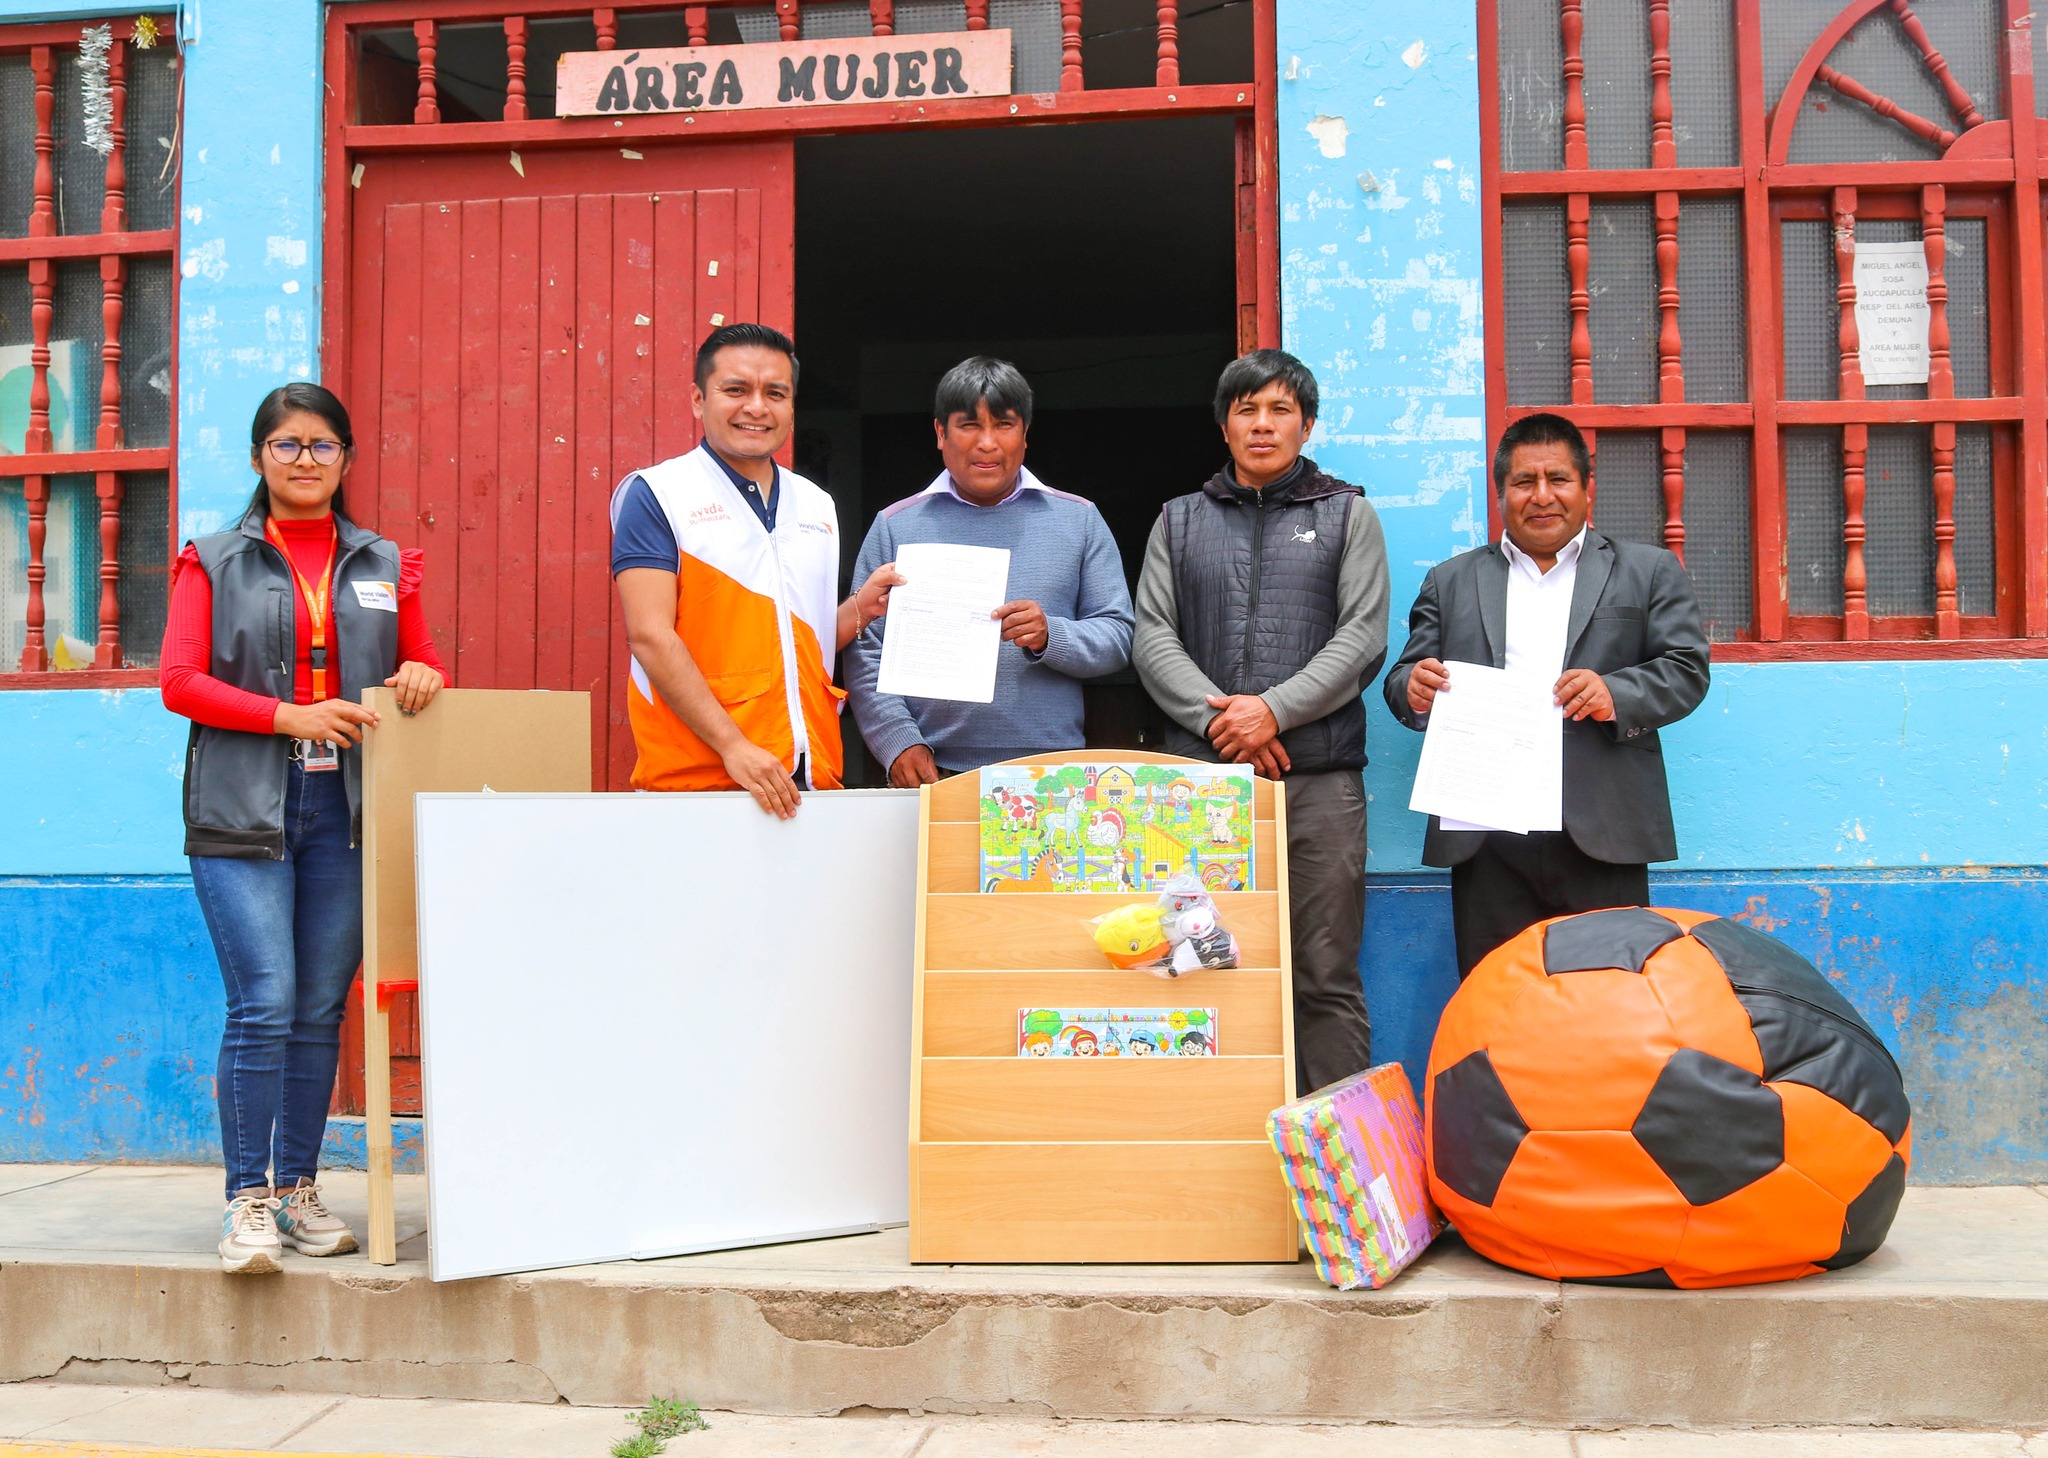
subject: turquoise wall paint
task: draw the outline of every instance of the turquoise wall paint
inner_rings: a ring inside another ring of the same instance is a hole
[[[155,689],[118,691],[71,690],[0,693],[0,875],[144,875],[185,871],[181,806],[183,756],[189,722],[165,712]]]
[[[1316,370],[1324,397],[1314,450],[1322,466],[1367,488],[1386,526],[1398,654],[1407,610],[1429,566],[1486,540],[1487,446],[1483,436],[1479,86],[1474,5],[1391,0],[1367,6],[1335,0],[1279,0],[1283,326],[1287,345]],[[1717,665],[1708,702],[1665,736],[1683,868],[1702,869],[2040,864],[2048,853],[2048,662]],[[1389,716],[1376,690],[1370,697],[1371,870],[1388,874],[1418,870],[1423,820],[1406,809],[1420,739]]]

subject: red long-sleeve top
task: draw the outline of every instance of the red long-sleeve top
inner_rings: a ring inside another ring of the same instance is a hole
[[[160,665],[162,703],[171,711],[213,727],[262,734],[271,734],[280,699],[242,690],[211,675],[212,588],[194,549],[188,545],[176,561]],[[423,573],[423,553],[417,549],[400,549],[401,571],[398,587],[398,662],[416,661],[438,670],[446,683],[451,677],[432,644],[419,594]],[[307,521],[275,520],[293,561],[309,583],[317,584],[326,566],[335,531],[331,517]],[[296,638],[294,703],[312,704],[310,616],[301,599],[294,614]]]

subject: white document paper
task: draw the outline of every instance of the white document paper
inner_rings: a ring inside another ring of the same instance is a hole
[[[1855,311],[1862,378],[1866,385],[1925,384],[1930,372],[1928,273],[1926,256],[1922,242],[1868,243],[1858,241],[1854,267]]]
[[[1450,687],[1438,694],[1432,706],[1410,803],[1412,811],[1438,815],[1446,829],[1494,829],[1519,833],[1562,829],[1562,712],[1552,700],[1552,683],[1537,676],[1510,673],[1484,665],[1454,662],[1446,664]]]
[[[1000,625],[991,614],[1007,600],[1008,549],[942,544],[904,544],[897,553],[896,566],[905,581],[891,591],[877,685],[880,692],[899,696],[985,703],[993,700],[1001,636]]]

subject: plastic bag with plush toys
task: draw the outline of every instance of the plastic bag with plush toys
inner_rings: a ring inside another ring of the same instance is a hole
[[[1236,940],[1222,925],[1213,898],[1193,876],[1182,876],[1168,883],[1155,902],[1127,904],[1090,921],[1097,946],[1117,968],[1147,971],[1172,980],[1198,968],[1234,968],[1240,964]]]

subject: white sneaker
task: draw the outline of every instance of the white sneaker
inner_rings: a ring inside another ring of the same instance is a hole
[[[262,1195],[246,1193],[229,1200],[222,1221],[223,1235],[218,1247],[224,1273],[232,1274],[275,1274],[281,1270],[281,1245],[275,1219],[281,1203],[266,1193]]]
[[[344,1221],[327,1210],[322,1201],[317,1184],[311,1179],[303,1178],[279,1203],[276,1224],[282,1239],[304,1255],[325,1256],[349,1253],[358,1249],[357,1241]]]

